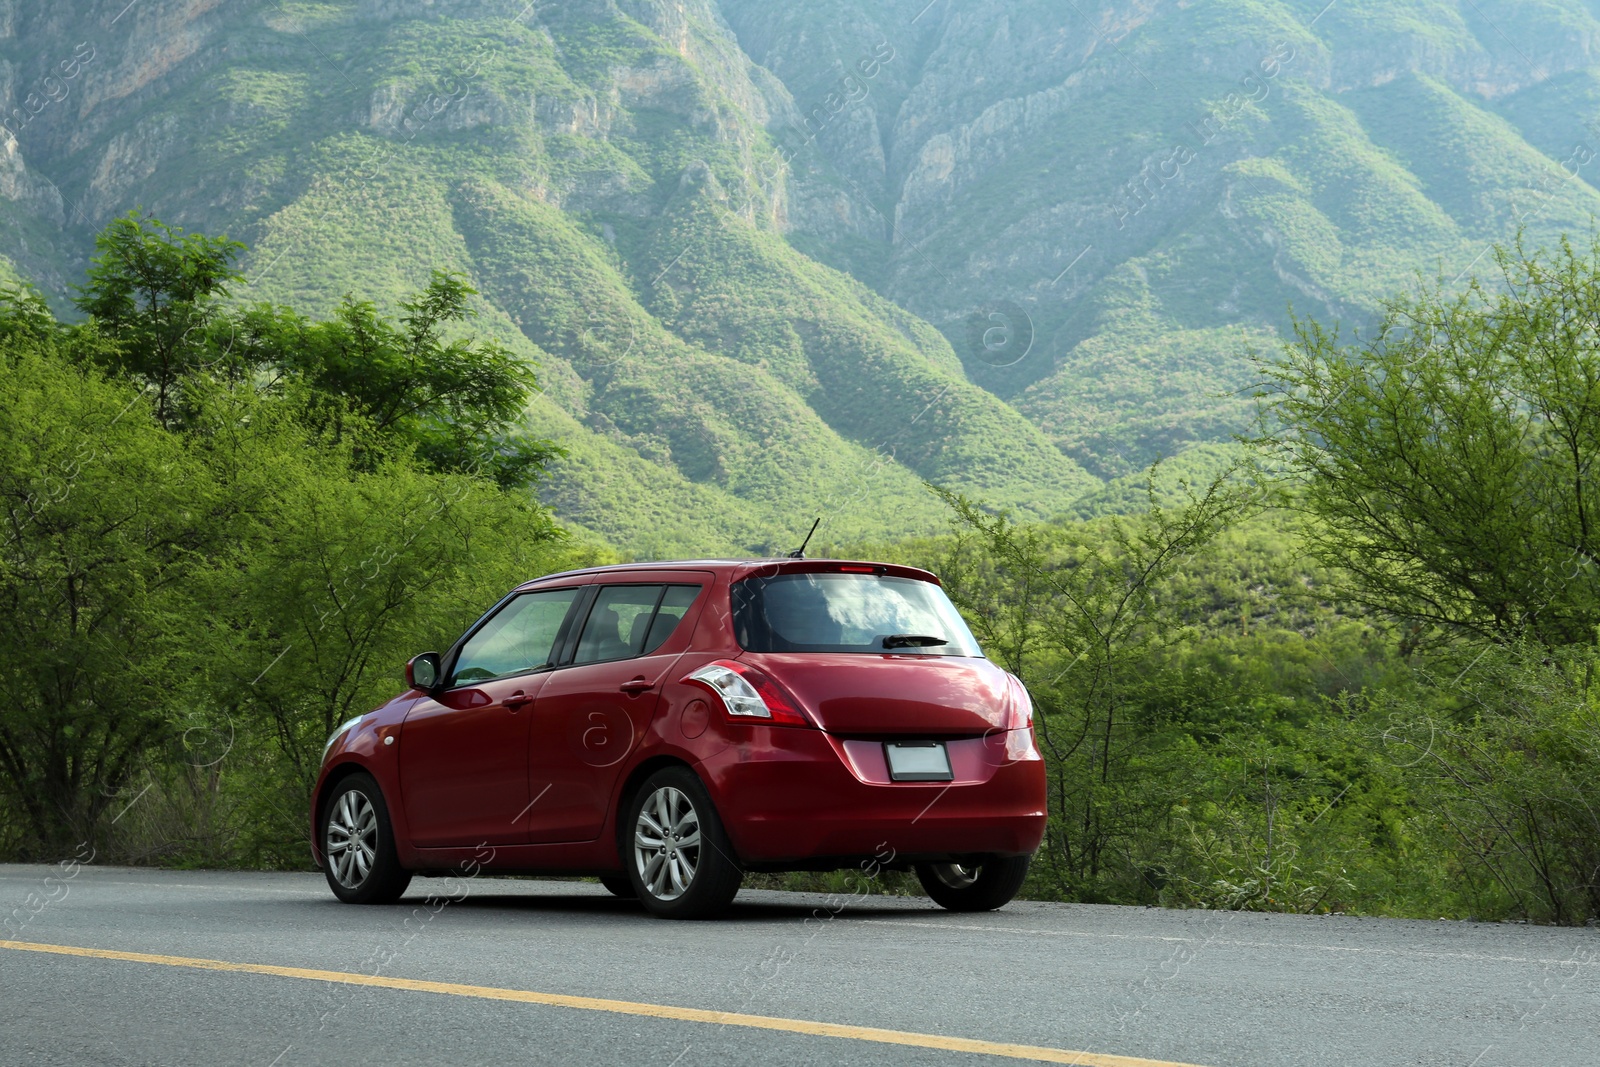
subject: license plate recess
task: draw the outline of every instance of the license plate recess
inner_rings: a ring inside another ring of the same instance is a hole
[[[887,764],[891,780],[899,782],[927,782],[952,781],[953,775],[945,743],[930,741],[911,742],[886,742],[884,746]]]

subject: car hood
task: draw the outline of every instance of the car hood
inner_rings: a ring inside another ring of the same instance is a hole
[[[794,696],[822,730],[841,735],[910,736],[980,735],[1006,725],[1012,692],[1009,674],[986,659],[924,655],[817,653],[745,653],[739,660],[761,669]]]

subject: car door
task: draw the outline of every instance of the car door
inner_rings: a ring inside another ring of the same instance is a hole
[[[610,799],[628,754],[640,743],[656,710],[664,680],[687,646],[712,575],[677,571],[649,583],[632,574],[623,582],[594,586],[581,629],[566,662],[550,674],[536,701],[528,751],[530,793],[529,838],[530,842],[592,841],[601,833]]]
[[[583,592],[582,586],[515,594],[474,626],[445,667],[448,674],[444,690],[416,701],[406,716],[400,737],[401,792],[413,844],[423,847],[521,843],[527,838],[528,781],[526,757],[533,702],[549,676],[552,660]]]

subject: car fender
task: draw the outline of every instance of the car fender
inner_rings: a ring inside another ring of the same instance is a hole
[[[688,767],[699,777],[720,812],[723,804],[718,792],[700,768],[704,760],[726,748],[730,742],[721,730],[708,729],[697,738],[683,738],[679,725],[684,703],[654,716],[644,737],[631,753],[626,771],[618,777],[610,798],[607,817],[599,840],[619,849],[616,853],[619,868],[625,863],[625,851],[621,850],[621,821],[624,806],[639,783],[660,767],[672,764]]]
[[[313,795],[311,844],[313,858],[319,869],[325,865],[319,838],[322,810],[331,781],[346,774],[352,766],[359,768],[375,778],[383,796],[401,865],[413,869],[418,857],[412,845],[401,796],[398,752],[405,715],[421,694],[413,690],[403,694],[364,716],[335,741],[326,754]]]

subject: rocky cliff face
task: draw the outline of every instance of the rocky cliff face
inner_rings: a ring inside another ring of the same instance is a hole
[[[539,364],[547,389],[529,418],[570,450],[544,491],[565,519],[645,554],[747,551],[788,540],[801,515],[825,515],[833,538],[924,532],[941,514],[921,483],[927,477],[1042,515],[1058,511],[1096,483],[1019,413],[967,381],[942,336],[849,278],[807,258],[781,238],[797,216],[871,217],[827,172],[793,174],[771,132],[801,121],[789,89],[745,53],[713,0],[417,0],[20,2],[0,7],[0,100],[11,104],[15,136],[0,145],[0,250],[62,303],[106,220],[137,207],[188,228],[232,235],[251,245],[236,295],[326,315],[347,292],[386,304],[425,283],[431,268],[464,272],[482,292],[478,327]]]
[[[625,18],[647,28],[660,53],[607,64],[604,40],[577,63],[598,76],[586,83],[473,85],[457,96],[451,77],[478,74],[476,68],[511,56],[516,46],[484,40],[475,63],[451,73],[425,61],[429,24],[512,24],[516,10],[527,8],[518,26],[540,34],[555,54],[563,52],[534,5],[488,0],[362,0],[358,3],[292,4],[190,0],[53,3],[8,0],[0,19],[0,106],[19,147],[12,153],[19,163],[83,195],[80,220],[96,226],[128,205],[130,195],[157,193],[166,215],[211,222],[194,189],[147,189],[150,177],[221,130],[250,137],[314,101],[318,112],[301,131],[304,140],[331,127],[366,130],[404,143],[427,124],[431,132],[536,127],[543,133],[607,141],[618,115],[642,111],[678,116],[716,142],[739,144],[746,154],[770,112],[768,94],[784,95],[772,78],[747,61],[707,1],[561,4],[561,23],[591,27],[603,37]],[[229,192],[213,181],[208,191],[226,198]]]
[[[887,41],[897,58],[810,142],[809,170],[832,174],[844,208],[794,215],[799,240],[941,327],[977,380],[1049,427],[1061,448],[1103,473],[1115,474],[1193,439],[1244,427],[1246,404],[1224,418],[1205,397],[1182,398],[1169,387],[1200,348],[1215,371],[1212,392],[1240,387],[1250,374],[1236,332],[1266,337],[1286,324],[1286,307],[1359,322],[1418,269],[1454,275],[1522,222],[1541,239],[1585,227],[1597,205],[1588,153],[1600,148],[1593,83],[1599,26],[1588,3],[1440,0],[1334,5],[1257,0],[1090,0],[1066,6],[1041,0],[865,3],[842,0],[790,8],[753,0],[724,0],[723,7],[744,48],[783,79],[797,101],[818,97],[860,51]],[[1121,417],[1083,404],[1110,391],[1176,424],[1099,436]],[[1130,353],[1161,338],[1174,354],[1171,371]],[[1031,347],[992,343],[1007,334],[1029,338]]]
[[[1521,225],[1536,241],[1587,228],[1600,203],[1600,73],[1594,5],[1572,0],[1371,0],[1331,5],[1290,0],[826,0],[786,5],[763,0],[229,0],[0,0],[0,256],[62,300],[107,219],[134,208],[252,244],[241,295],[326,312],[347,292],[392,301],[438,267],[465,271],[484,291],[481,326],[542,364],[549,392],[535,416],[574,446],[568,473],[548,490],[569,519],[634,545],[641,524],[676,530],[661,545],[750,547],[801,510],[834,512],[839,535],[919,531],[938,518],[919,486],[928,477],[1043,515],[1105,478],[1245,427],[1251,349],[1271,348],[1289,307],[1358,325],[1417,269],[1453,277]]]

